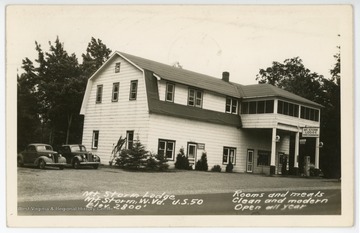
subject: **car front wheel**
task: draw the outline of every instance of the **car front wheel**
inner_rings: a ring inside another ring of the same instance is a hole
[[[76,159],[73,163],[73,168],[76,169],[80,168],[80,162],[77,160]]]
[[[42,160],[40,160],[38,165],[40,169],[45,169],[46,164],[44,160],[40,159]]]

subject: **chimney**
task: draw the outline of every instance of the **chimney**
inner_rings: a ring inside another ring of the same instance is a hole
[[[229,72],[224,71],[222,74],[222,80],[226,82],[229,82],[229,74],[230,76]]]

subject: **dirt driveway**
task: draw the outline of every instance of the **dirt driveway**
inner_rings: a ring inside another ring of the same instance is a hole
[[[336,180],[324,179],[317,179],[286,177],[271,177],[260,175],[237,173],[222,173],[191,171],[185,171],[171,170],[167,172],[156,173],[144,172],[135,172],[125,171],[115,167],[103,166],[96,170],[84,168],[77,170],[69,168],[61,171],[56,168],[50,168],[42,170],[36,168],[28,167],[18,168],[18,201],[27,201],[46,200],[79,199],[85,191],[97,191],[102,192],[109,191],[113,191],[125,193],[144,193],[146,192],[159,193],[165,192],[177,195],[182,194],[228,193],[238,190],[250,191],[293,190],[297,190],[336,189],[340,189],[341,183]]]

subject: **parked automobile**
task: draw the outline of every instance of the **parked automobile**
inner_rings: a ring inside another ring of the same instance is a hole
[[[34,143],[28,145],[25,150],[18,154],[17,158],[17,162],[18,166],[29,165],[34,165],[40,168],[40,169],[44,169],[46,166],[57,167],[61,170],[64,169],[64,168],[66,164],[66,160],[62,155],[55,151],[53,149],[50,145],[46,144]]]
[[[82,166],[91,166],[96,169],[99,167],[100,163],[100,158],[96,155],[91,153],[86,150],[86,147],[80,144],[73,144],[69,145],[63,145],[59,150],[59,151],[66,159],[67,164],[71,164],[73,168],[77,169]]]

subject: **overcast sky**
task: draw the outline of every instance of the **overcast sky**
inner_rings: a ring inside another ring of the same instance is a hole
[[[92,37],[101,39],[112,51],[124,52],[156,61],[171,65],[178,61],[186,69],[220,78],[223,71],[229,71],[231,81],[243,84],[252,84],[257,83],[256,78],[260,68],[270,67],[273,61],[283,62],[285,59],[299,56],[307,68],[329,78],[329,71],[335,63],[333,56],[337,51],[337,46],[341,45],[343,39],[337,35],[344,33],[344,9],[339,6],[314,6],[310,7],[290,6],[286,7],[270,6],[229,6],[46,6],[7,7],[7,63],[10,70],[21,73],[21,62],[23,58],[28,57],[32,60],[36,59],[35,41],[39,42],[46,52],[49,48],[48,41],[54,42],[58,35],[68,53],[75,53],[81,63],[81,54],[85,52],[87,45]]]

